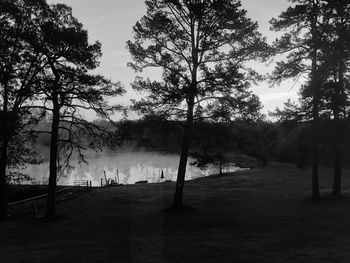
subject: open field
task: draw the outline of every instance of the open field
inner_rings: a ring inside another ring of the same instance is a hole
[[[61,262],[220,262],[350,262],[350,198],[350,171],[345,171],[343,186],[345,198],[335,200],[330,198],[331,170],[322,169],[321,184],[323,200],[317,203],[310,200],[310,171],[301,171],[286,165],[275,165],[265,168],[260,168],[219,177],[209,177],[187,182],[185,189],[185,203],[195,209],[180,214],[166,213],[163,209],[171,204],[174,187],[174,183],[134,185],[100,189],[95,189],[90,193],[85,193],[74,199],[59,203],[58,210],[61,217],[52,223],[31,217],[21,218],[14,216],[8,221],[0,223],[0,262]]]

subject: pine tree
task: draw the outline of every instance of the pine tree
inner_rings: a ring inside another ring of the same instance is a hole
[[[270,21],[272,30],[277,31],[288,30],[288,33],[284,33],[281,37],[276,40],[274,44],[274,55],[281,54],[285,54],[285,59],[277,62],[276,68],[271,75],[271,82],[280,84],[282,80],[292,78],[297,79],[304,75],[308,80],[303,88],[310,97],[304,98],[308,103],[308,107],[307,111],[311,113],[313,135],[312,168],[312,197],[316,200],[320,199],[318,174],[319,152],[319,124],[321,96],[322,96],[321,89],[325,79],[323,63],[321,63],[321,43],[324,33],[324,29],[321,25],[323,24],[323,2],[320,0],[293,0],[294,5],[290,7],[285,11],[281,13],[279,17]]]
[[[14,159],[21,159],[20,154],[24,152],[19,150],[17,156],[9,156],[12,147],[20,147],[23,145],[15,145],[15,141],[19,138],[21,132],[28,123],[27,122],[30,112],[27,106],[31,104],[37,93],[39,84],[38,78],[38,74],[47,63],[29,43],[30,40],[36,29],[35,22],[41,15],[42,7],[46,5],[46,1],[16,0],[14,1],[4,0],[0,2],[0,61],[0,116],[1,120],[0,135],[0,152],[0,218],[6,216],[7,212],[6,189],[6,184],[8,173],[8,166],[13,164]]]
[[[257,79],[257,74],[247,66],[246,62],[260,57],[267,47],[264,39],[257,30],[258,25],[246,17],[246,11],[241,8],[240,1],[236,0],[146,0],[147,13],[134,27],[134,42],[128,41],[127,45],[134,61],[129,65],[137,71],[141,71],[146,68],[161,68],[163,72],[162,77],[163,81],[154,81],[138,78],[133,85],[136,90],[146,92],[147,96],[139,101],[135,101],[134,108],[144,115],[165,119],[177,119],[184,120],[184,131],[174,199],[172,207],[180,210],[183,206],[183,193],[187,161],[191,140],[191,133],[193,122],[197,120],[210,120],[214,121],[249,118],[258,118],[260,105],[259,99],[248,90],[251,81]]]
[[[81,139],[85,134],[94,137],[93,147],[101,147],[104,132],[102,128],[85,120],[80,114],[80,110],[94,110],[99,116],[107,118],[117,108],[108,104],[106,99],[124,93],[120,83],[114,83],[99,75],[95,75],[90,72],[98,66],[101,55],[101,44],[97,42],[89,45],[87,32],[73,15],[70,7],[62,4],[50,5],[39,24],[40,32],[32,44],[36,46],[40,53],[48,62],[41,76],[43,85],[41,94],[42,108],[49,112],[51,119],[51,131],[49,177],[47,211],[46,216],[52,219],[55,215],[55,195],[58,172],[63,172],[65,168],[70,168],[69,161],[76,149],[81,161],[86,162],[83,152],[87,146]]]

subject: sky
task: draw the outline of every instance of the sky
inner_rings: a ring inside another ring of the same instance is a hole
[[[97,72],[115,81],[120,81],[124,86],[127,92],[123,97],[116,100],[116,102],[127,105],[131,98],[139,97],[131,88],[130,83],[132,83],[137,75],[132,69],[127,67],[127,63],[131,61],[131,57],[126,47],[126,41],[133,39],[132,28],[135,24],[146,12],[144,0],[46,0],[50,3],[63,3],[72,7],[73,14],[83,25],[88,32],[90,43],[97,41],[102,42],[102,51],[103,55]],[[277,16],[291,4],[286,0],[241,0],[243,8],[247,10],[247,16],[259,23],[259,31],[265,36],[270,44],[277,37],[276,33],[269,30],[269,20]],[[257,86],[252,86],[253,92],[259,96],[263,106],[262,112],[266,114],[278,107],[283,107],[283,103],[289,99],[297,100],[298,86],[291,82],[286,82],[279,86],[273,87],[266,83],[261,83]],[[274,66],[257,64],[256,69],[261,73],[266,73],[271,71]],[[159,71],[153,70],[146,70],[143,74],[152,78],[159,78]]]

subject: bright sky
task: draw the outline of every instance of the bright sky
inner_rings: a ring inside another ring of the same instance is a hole
[[[127,62],[131,61],[131,57],[126,47],[126,41],[132,39],[132,28],[135,24],[145,13],[146,9],[143,0],[46,0],[50,3],[63,3],[71,6],[75,17],[81,22],[88,31],[91,42],[98,40],[102,43],[102,49],[103,55],[98,72],[115,81],[120,81],[125,86],[127,93],[123,98],[118,100],[120,103],[127,104],[131,98],[135,97],[135,93],[131,89],[130,84],[135,79],[136,75],[132,69],[127,67]],[[269,31],[269,20],[279,15],[281,11],[286,9],[290,4],[287,0],[241,0],[243,6],[248,12],[248,16],[259,23],[259,30],[271,43],[276,37],[276,33]],[[262,83],[257,87],[253,87],[253,90],[260,98],[264,107],[263,113],[267,113],[274,110],[277,106],[282,107],[284,102],[289,98],[296,100],[298,89],[291,81],[278,87],[270,88],[268,84]],[[256,65],[261,73],[271,72],[271,66]],[[149,70],[144,73],[152,77],[157,77],[158,72]]]

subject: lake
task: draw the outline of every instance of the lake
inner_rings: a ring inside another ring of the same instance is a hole
[[[179,159],[179,155],[159,152],[125,152],[121,153],[97,153],[88,155],[88,165],[84,164],[80,165],[77,161],[72,160],[72,165],[76,168],[68,174],[64,176],[59,176],[58,185],[73,185],[75,180],[91,180],[93,186],[101,186],[101,177],[104,184],[105,178],[116,181],[122,184],[133,184],[138,181],[142,181],[146,180],[151,183],[161,182],[167,180],[175,181],[176,179]],[[32,178],[34,184],[48,184],[49,168],[47,161],[39,165],[28,165],[25,170]],[[189,164],[194,160],[189,158],[186,175],[186,180],[207,176],[219,172],[219,168],[213,165],[209,165],[206,169],[202,170]],[[225,172],[232,172],[241,169],[233,165],[227,165],[223,168]],[[160,178],[163,170],[164,179]]]

